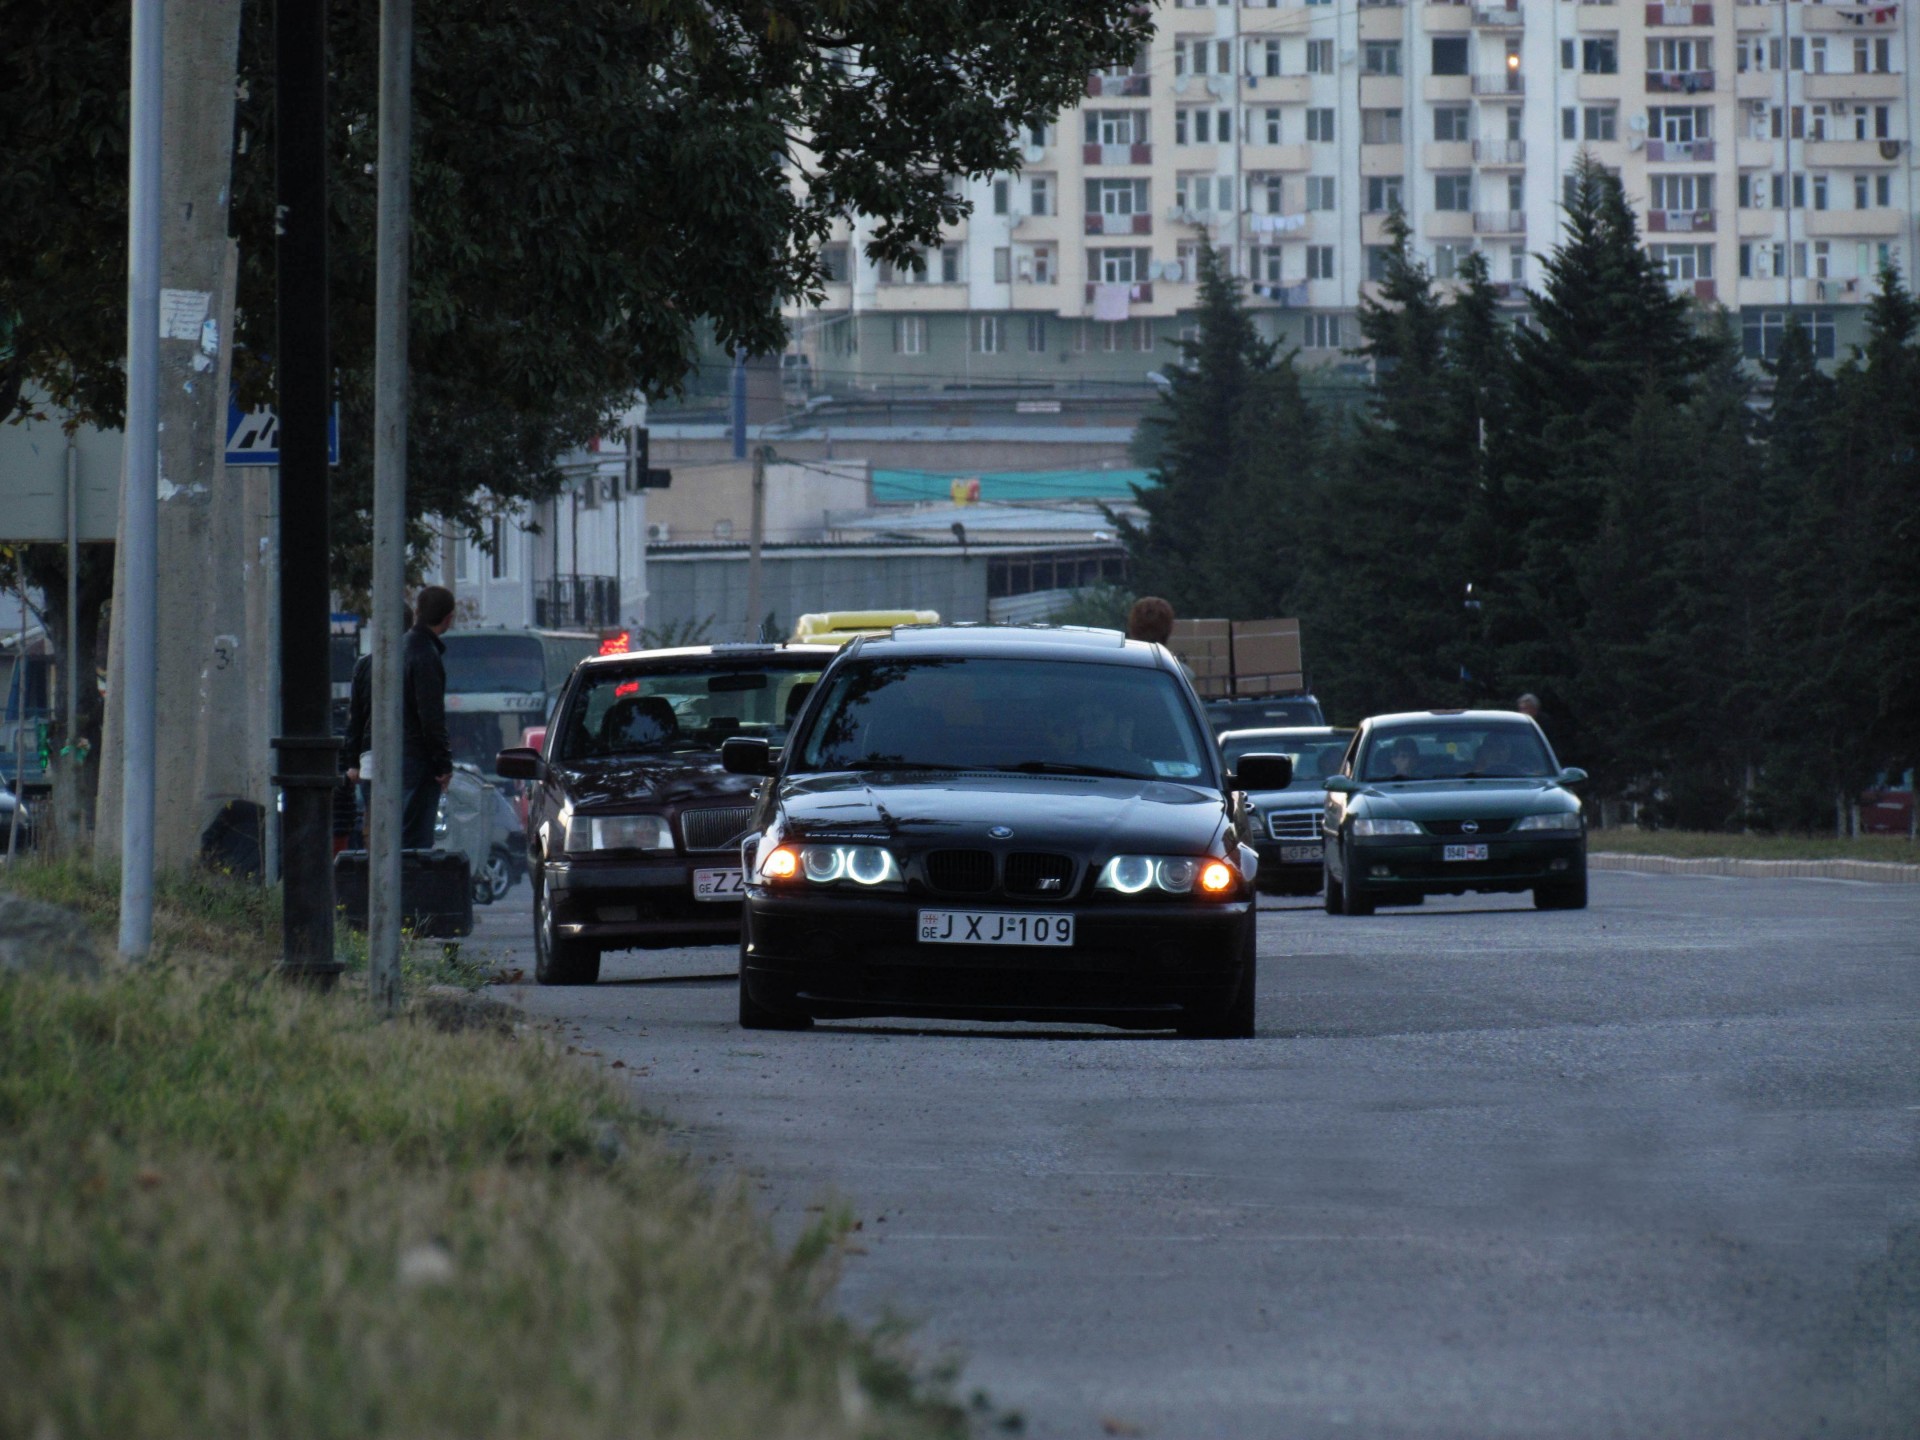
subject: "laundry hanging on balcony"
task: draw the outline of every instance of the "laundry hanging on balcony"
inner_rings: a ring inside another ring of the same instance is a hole
[[[1129,318],[1130,310],[1131,287],[1124,284],[1097,284],[1094,290],[1092,317],[1095,321],[1108,322],[1124,321]]]
[[[1251,217],[1251,230],[1255,233],[1287,233],[1304,228],[1307,217],[1303,214],[1284,215],[1276,214],[1255,214]]]

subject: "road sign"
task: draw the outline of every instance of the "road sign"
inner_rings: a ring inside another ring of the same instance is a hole
[[[271,408],[263,406],[244,412],[230,398],[229,405],[225,463],[229,465],[279,466],[280,429],[277,415]],[[329,419],[328,432],[329,465],[340,464],[339,440],[339,413],[337,404]]]

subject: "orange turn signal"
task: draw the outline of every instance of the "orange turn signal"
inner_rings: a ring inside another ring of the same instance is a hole
[[[790,879],[796,876],[799,870],[799,857],[797,852],[790,847],[782,846],[772,851],[761,866],[762,875],[770,879]]]
[[[1200,873],[1199,882],[1201,889],[1207,893],[1218,894],[1228,891],[1233,887],[1236,878],[1234,870],[1222,861],[1214,860],[1204,865]]]

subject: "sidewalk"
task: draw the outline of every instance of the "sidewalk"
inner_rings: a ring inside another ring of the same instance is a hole
[[[1689,858],[1600,851],[1589,852],[1589,869],[1647,873],[1766,878],[1833,879],[1877,883],[1920,884],[1920,865],[1846,859],[1812,860],[1764,860],[1724,858]]]

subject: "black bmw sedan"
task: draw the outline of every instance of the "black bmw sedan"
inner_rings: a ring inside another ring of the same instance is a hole
[[[495,766],[500,775],[533,781],[526,830],[533,895],[536,980],[543,984],[592,984],[606,950],[732,943],[738,938],[742,887],[738,845],[754,811],[753,783],[722,769],[722,742],[740,735],[779,745],[834,651],[820,646],[718,645],[649,651],[580,661],[557,702],[543,752],[517,748],[500,751]]]
[[[1284,787],[1291,764],[1285,757],[1246,756],[1238,776],[1226,774],[1198,698],[1165,647],[1126,640],[1116,632],[1020,627],[901,627],[888,636],[854,641],[826,673],[788,743],[777,752],[762,740],[730,740],[722,755],[729,770],[770,776],[741,855],[746,886],[741,949],[740,1021],[744,1028],[804,1028],[816,1017],[917,1016],[996,1020],[1069,1018],[1200,1035],[1250,1036],[1255,1020],[1254,870],[1244,787]]]

